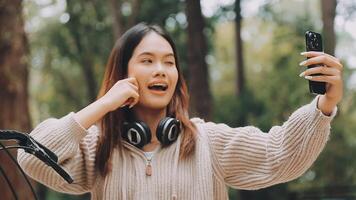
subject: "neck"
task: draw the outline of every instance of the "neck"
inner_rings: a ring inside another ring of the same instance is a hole
[[[157,144],[159,144],[159,142],[156,136],[156,130],[160,120],[166,117],[166,108],[160,109],[154,109],[146,108],[138,105],[133,108],[133,111],[138,119],[138,120],[142,121],[147,124],[150,129],[152,137],[151,141],[150,143],[154,145]]]

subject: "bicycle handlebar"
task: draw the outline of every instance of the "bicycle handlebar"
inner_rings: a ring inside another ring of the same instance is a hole
[[[19,145],[18,148],[24,149],[25,152],[33,154],[35,156],[53,169],[65,180],[69,183],[73,183],[73,179],[72,178],[58,163],[58,159],[57,155],[43,145],[38,142],[34,139],[28,134],[13,130],[0,130],[0,140],[17,140]],[[25,147],[27,148],[22,148]]]

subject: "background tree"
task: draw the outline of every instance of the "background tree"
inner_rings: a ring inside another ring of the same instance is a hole
[[[1,76],[0,81],[0,129],[14,129],[26,132],[30,130],[31,127],[28,102],[29,97],[27,87],[28,89],[28,61],[27,57],[28,51],[28,44],[27,37],[24,30],[24,23],[22,15],[22,0],[5,0],[0,2],[0,72]],[[15,189],[19,199],[23,200],[28,199],[30,195],[32,195],[27,184],[20,173],[7,155],[2,150],[0,153],[0,166],[5,174],[0,174],[0,189],[1,199],[10,199],[14,198],[3,177],[3,176],[7,176]],[[16,157],[16,153],[12,150],[12,155]]]
[[[119,38],[123,32],[124,27],[123,22],[123,17],[121,13],[122,0],[109,0],[109,6],[113,21],[113,30],[114,40],[116,39],[114,38]]]
[[[112,24],[114,35],[114,41],[121,36],[121,34],[129,28],[136,24],[138,21],[138,16],[140,12],[142,2],[139,0],[124,1],[122,0],[109,0],[109,6],[113,21]],[[126,19],[126,24],[125,21],[125,17],[122,12],[122,5],[126,6],[126,14],[128,15],[128,19]]]
[[[189,81],[190,90],[191,98],[191,107],[194,114],[205,119],[209,120],[211,117],[211,104],[212,102],[209,84],[209,78],[208,67],[205,61],[205,58],[207,54],[207,46],[206,39],[204,33],[204,28],[205,26],[204,19],[201,12],[201,8],[200,1],[192,0],[186,0],[186,12],[188,24],[188,38],[187,49],[188,53]]]
[[[234,8],[235,14],[235,37],[236,45],[235,43],[236,49],[236,95],[239,96],[243,92],[245,85],[244,69],[243,54],[243,42],[241,36],[242,19],[241,10],[241,0],[235,0],[235,4]]]
[[[335,37],[334,22],[335,16],[336,14],[337,0],[321,0],[321,6],[322,16],[323,26],[324,46],[324,51],[329,54],[333,55],[335,54],[336,36]]]

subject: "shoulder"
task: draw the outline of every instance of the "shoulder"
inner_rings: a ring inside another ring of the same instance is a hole
[[[94,124],[85,131],[86,133],[86,135],[82,138],[81,143],[84,144],[95,144],[95,146],[97,142],[98,142],[101,131],[98,125],[96,124]]]
[[[203,128],[207,130],[209,130],[214,129],[220,127],[225,128],[223,127],[230,128],[227,124],[221,123],[217,123],[209,121],[205,121],[204,119],[198,118],[191,118],[190,121],[196,126],[202,127]]]
[[[198,130],[198,135],[206,135],[210,137],[213,136],[224,135],[228,135],[232,134],[234,135],[240,133],[244,133],[248,134],[257,132],[261,132],[259,128],[254,126],[234,127],[230,127],[230,126],[224,123],[220,123],[210,122],[212,121],[207,122],[200,118],[192,118],[191,121],[197,128]]]
[[[193,123],[193,124],[196,129],[196,135],[198,140],[207,139],[209,139],[205,136],[207,136],[205,125],[207,124],[204,120],[204,119],[199,118],[195,117],[190,119],[191,123]]]
[[[100,134],[101,130],[100,130],[98,125],[96,124],[92,125],[92,126],[88,128],[87,133],[88,131],[88,135],[93,135],[91,136],[98,137]]]
[[[198,130],[199,134],[210,132],[212,132],[218,127],[216,126],[223,125],[227,126],[224,124],[217,124],[213,122],[207,122],[203,119],[199,118],[191,118],[190,121],[195,125]]]
[[[227,126],[224,124],[217,124],[213,122],[207,122],[203,119],[199,118],[191,118],[190,120],[195,126],[197,130],[197,134],[199,137],[203,136],[208,136],[212,134],[214,134],[215,129],[220,125],[224,125]]]

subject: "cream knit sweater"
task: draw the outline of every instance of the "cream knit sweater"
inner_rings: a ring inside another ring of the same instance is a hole
[[[97,126],[93,126],[87,130],[83,129],[73,118],[73,112],[60,119],[48,119],[37,126],[31,134],[35,139],[55,152],[59,157],[59,162],[74,179],[74,184],[68,184],[52,170],[37,159],[21,150],[18,151],[18,161],[29,176],[55,190],[62,192],[76,194],[90,192],[93,200],[101,199],[105,200],[130,199],[140,200],[144,199],[153,200],[160,199],[213,200],[228,199],[226,185],[241,189],[254,190],[289,181],[301,176],[313,163],[327,142],[330,130],[330,122],[336,113],[336,107],[330,117],[323,115],[321,111],[316,108],[317,97],[311,103],[296,110],[283,125],[272,127],[268,133],[261,132],[258,128],[251,126],[236,128],[231,128],[224,124],[207,123],[199,119],[192,119],[199,131],[195,153],[189,160],[178,160],[180,139],[169,147],[160,149],[155,154],[152,159],[152,176],[147,176],[145,172],[147,160],[142,151],[125,142],[122,154],[117,150],[113,152],[113,169],[104,179],[94,169],[95,153],[99,132]]]

